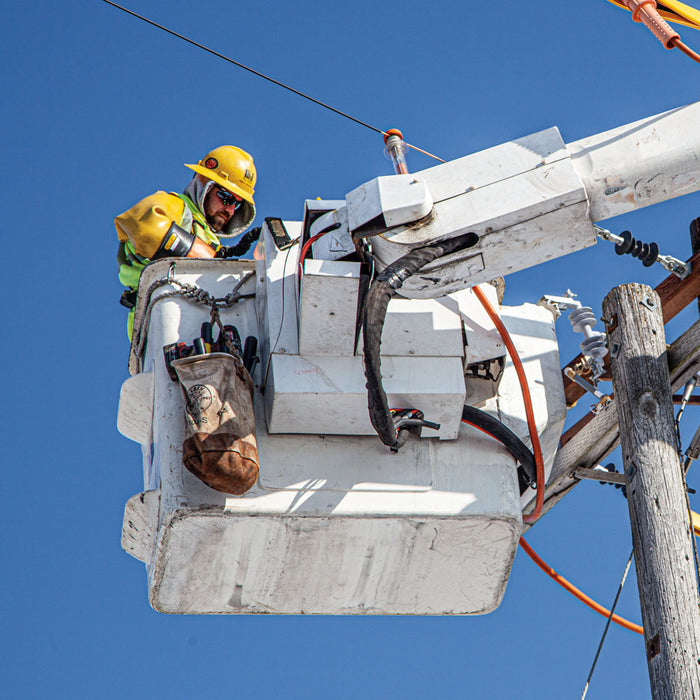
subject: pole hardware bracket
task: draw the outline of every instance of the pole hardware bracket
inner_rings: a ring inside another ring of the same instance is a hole
[[[656,310],[657,304],[655,300],[651,296],[646,296],[639,302],[645,307],[652,311]]]
[[[604,395],[597,404],[592,405],[589,410],[595,415],[597,415],[610,404],[612,403],[613,399],[610,395]]]
[[[596,388],[596,386],[590,383],[577,374],[572,367],[566,367],[563,371],[568,378],[599,399],[605,398],[605,394]]]
[[[600,482],[625,485],[627,484],[627,480],[624,474],[609,471],[603,467],[590,468],[580,467],[574,471],[573,476],[578,479],[583,480],[592,480]]]
[[[606,331],[608,336],[618,327],[618,318],[616,312],[611,319],[605,319],[604,322],[606,327]]]

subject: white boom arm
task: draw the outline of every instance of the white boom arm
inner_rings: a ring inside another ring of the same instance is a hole
[[[311,233],[322,231],[325,225],[336,225],[332,237],[338,250],[342,249],[342,240],[372,236],[373,255],[382,268],[416,247],[473,231],[481,237],[478,246],[434,262],[406,282],[400,293],[404,296],[422,298],[436,297],[559,257],[596,243],[593,223],[700,189],[700,102],[629,124],[566,145],[555,127],[410,175],[397,175],[375,178],[347,194],[344,205],[315,221]],[[322,237],[315,246],[329,248]]]

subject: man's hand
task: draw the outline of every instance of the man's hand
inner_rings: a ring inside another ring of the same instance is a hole
[[[217,252],[215,257],[220,258],[240,257],[249,251],[253,243],[259,239],[261,228],[257,227],[244,234],[238,243],[233,246],[221,246]]]

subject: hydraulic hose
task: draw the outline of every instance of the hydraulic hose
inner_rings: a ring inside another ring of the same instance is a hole
[[[592,599],[562,576],[545,562],[532,548],[522,536],[519,541],[520,545],[537,566],[550,576],[554,580],[590,608],[606,617],[610,617],[610,611]],[[623,618],[613,613],[611,618],[613,622],[629,630],[643,635],[644,631],[642,627]]]
[[[461,421],[473,426],[502,443],[519,464],[518,473],[520,492],[521,496],[528,487],[536,483],[536,467],[534,455],[521,439],[507,426],[491,415],[472,406],[464,405]]]
[[[373,426],[383,443],[395,451],[401,447],[407,438],[407,426],[402,427],[397,431],[382,384],[380,350],[381,352],[381,339],[388,303],[402,285],[404,281],[435,259],[472,247],[479,241],[477,233],[470,232],[454,238],[414,249],[387,267],[374,279],[366,298],[363,311],[363,342],[364,362],[369,414]]]
[[[472,289],[496,327],[507,349],[520,383],[529,433],[536,465],[536,493],[535,506],[533,512],[523,517],[523,521],[527,523],[534,523],[540,516],[543,508],[545,483],[544,462],[536,426],[531,398],[526,376],[520,358],[507,330],[500,317],[478,285]]]

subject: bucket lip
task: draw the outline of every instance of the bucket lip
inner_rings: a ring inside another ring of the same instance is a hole
[[[222,359],[233,362],[234,364],[238,364],[242,361],[228,353],[220,352],[212,352],[200,355],[193,355],[188,357],[176,359],[171,362],[171,365],[176,367],[195,363],[212,359]]]

